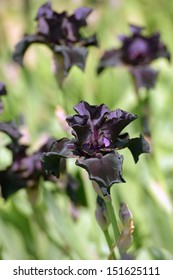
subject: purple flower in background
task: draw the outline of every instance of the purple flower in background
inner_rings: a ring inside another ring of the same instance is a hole
[[[5,133],[6,134],[11,138],[14,148],[15,149],[17,150],[18,148],[18,142],[21,136],[21,134],[18,129],[16,124],[14,122],[10,121],[11,122],[0,122],[0,131]]]
[[[170,55],[166,47],[160,40],[160,34],[158,33],[154,33],[153,35],[149,36],[145,36],[141,34],[144,28],[139,27],[132,25],[130,27],[132,34],[133,35],[129,37],[123,36],[121,37],[122,45],[122,59],[126,64],[135,65],[145,65],[150,63],[154,60],[161,57],[164,57],[170,60]]]
[[[76,163],[79,166],[85,169],[88,173],[90,179],[97,182],[101,190],[103,195],[109,194],[110,186],[115,183],[125,182],[122,176],[122,170],[123,156],[116,151],[123,148],[128,147],[133,156],[136,163],[140,154],[149,152],[149,146],[143,137],[130,139],[128,133],[121,134],[122,130],[129,124],[137,118],[137,116],[129,113],[120,109],[111,112],[104,104],[97,106],[90,106],[87,102],[83,101],[75,105],[74,109],[77,113],[77,114],[66,119],[68,124],[72,129],[73,139],[64,138],[54,142],[49,152],[43,154],[41,158],[42,165],[46,172],[51,173],[59,178],[60,172],[60,160],[63,158],[77,158]]]
[[[58,13],[52,10],[51,5],[49,2],[40,7],[38,11],[36,18],[37,22],[38,22],[37,33],[44,36],[49,42],[53,44],[64,45],[68,46],[77,43],[81,43],[79,44],[84,45],[86,44],[88,39],[83,38],[80,33],[80,28],[85,26],[87,25],[86,20],[87,16],[92,12],[92,8],[83,7],[76,9],[74,13],[70,16],[68,16],[67,12]],[[94,46],[96,43],[96,37],[93,42]],[[93,38],[94,40],[94,37],[90,37],[90,39]]]
[[[5,84],[0,81],[0,113],[2,113],[3,109],[3,104],[1,100],[1,96],[3,96],[7,94],[7,93],[6,89]]]
[[[154,87],[158,72],[150,68],[149,65],[153,60],[163,57],[170,60],[170,55],[166,47],[160,40],[160,33],[155,33],[150,36],[146,36],[142,34],[144,27],[138,27],[134,25],[130,25],[130,29],[133,35],[129,36],[120,36],[120,40],[122,45],[119,49],[115,49],[107,51],[103,54],[98,67],[98,73],[100,73],[107,67],[111,67],[116,66],[123,65],[127,66],[135,79],[137,88],[144,87],[148,89]]]
[[[62,72],[61,76],[60,81],[61,82],[73,65],[76,65],[84,71],[85,66],[85,62],[88,52],[86,47],[91,46],[97,46],[97,42],[96,35],[91,36],[87,38],[83,37],[80,32],[80,28],[87,25],[86,20],[89,15],[92,11],[92,9],[87,7],[81,7],[75,10],[73,14],[69,16],[67,12],[58,13],[52,9],[50,1],[40,7],[37,13],[36,19],[37,23],[37,30],[35,34],[27,35],[16,45],[15,50],[13,54],[13,59],[22,66],[23,64],[23,58],[26,51],[31,44],[35,43],[39,43],[43,44],[47,46],[53,51],[54,57],[56,61],[57,70]]]
[[[6,95],[7,93],[6,89],[5,84],[0,81],[0,96]]]
[[[49,149],[52,139],[48,139],[46,143],[41,146],[37,151],[33,153],[29,153],[28,150],[29,146],[21,144],[20,141],[22,135],[19,131],[15,123],[13,122],[0,122],[0,132],[2,132],[9,136],[11,140],[10,144],[7,145],[7,147],[12,153],[12,161],[11,165],[4,170],[0,170],[0,184],[2,196],[6,199],[7,198],[18,190],[22,188],[33,188],[38,186],[40,178],[44,176],[40,160],[40,156],[44,151]],[[51,177],[46,176],[45,179],[51,180]]]

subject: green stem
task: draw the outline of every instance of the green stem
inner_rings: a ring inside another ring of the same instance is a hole
[[[96,246],[98,255],[100,255],[101,249],[100,251],[99,235],[98,237],[97,227],[97,223],[93,213],[94,213],[95,209],[95,196],[93,195],[93,191],[92,186],[89,185],[90,183],[91,185],[91,181],[88,180],[88,178],[86,172],[83,172],[85,171],[81,169],[81,174],[84,181],[85,182],[89,181],[88,186],[87,184],[84,184],[84,190],[86,197],[87,202],[89,209],[91,222],[92,224],[92,231],[93,237],[95,241]]]
[[[53,60],[54,58],[55,70],[54,74],[56,83],[59,90],[59,95],[60,100],[59,101],[61,105],[67,114],[68,110],[68,104],[67,100],[66,95],[63,88],[63,82],[65,77],[64,74],[64,59],[62,55],[54,53]]]
[[[107,201],[104,202],[106,202],[107,210],[108,208],[108,213],[113,229],[115,240],[115,242],[117,242],[119,235],[119,231],[116,218],[112,204],[111,200]]]
[[[105,238],[107,242],[108,246],[110,250],[110,254],[109,259],[114,259],[115,261],[116,257],[115,254],[113,250],[113,247],[114,245],[111,239],[107,228],[104,232],[103,230],[103,232],[105,236]]]
[[[112,252],[113,244],[113,243],[110,237],[108,230],[106,229],[104,232],[103,230],[107,243],[110,250],[110,252]]]
[[[146,96],[141,96],[139,92],[137,96],[138,106],[138,115],[139,115],[141,120],[142,132],[148,139],[149,140],[151,140],[150,122],[150,97],[149,90],[146,90],[145,95]]]

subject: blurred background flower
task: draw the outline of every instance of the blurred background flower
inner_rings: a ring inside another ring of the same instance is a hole
[[[150,68],[150,64],[156,59],[164,57],[170,61],[170,54],[167,49],[167,48],[160,40],[160,34],[155,32],[155,33],[149,36],[143,35],[143,29],[145,28],[130,24],[130,28],[131,32],[131,36],[120,35],[119,38],[122,44],[120,48],[106,51],[101,58],[97,71],[99,75],[105,68],[114,66],[114,67],[123,65],[126,66],[134,78],[134,82],[137,89],[143,87],[149,89],[155,86],[157,75],[157,71]]]

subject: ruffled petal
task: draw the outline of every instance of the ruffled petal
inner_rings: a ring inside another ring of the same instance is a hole
[[[101,187],[108,188],[114,183],[120,183],[125,182],[122,176],[122,170],[123,156],[118,154],[116,151],[107,154],[103,156],[91,158],[80,158],[76,161],[76,165],[77,165],[83,168],[88,172],[89,176],[90,179],[96,181]]]
[[[106,138],[107,138],[115,145],[118,136],[121,131],[129,124],[137,118],[137,116],[133,114],[127,112],[120,109],[116,109],[118,110],[113,111],[108,114],[107,115],[107,120],[103,125],[101,128],[101,131],[103,131]]]
[[[102,120],[105,114],[106,114],[111,111],[107,108],[107,106],[103,104],[99,105],[91,105],[84,101],[82,101],[78,103],[78,104],[74,106],[74,109],[79,115],[84,116],[88,116],[88,119],[93,122],[94,126],[95,124],[100,125],[100,120]]]
[[[73,158],[77,157],[77,156],[74,143],[70,140],[67,138],[63,138],[63,139],[55,141],[52,145],[50,149],[50,152],[44,153],[42,155],[40,159],[42,164],[43,169],[49,174],[50,173],[58,177],[60,176],[60,162],[61,158]]]

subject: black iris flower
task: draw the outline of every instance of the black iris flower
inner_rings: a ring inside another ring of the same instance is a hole
[[[170,55],[166,47],[160,40],[160,33],[155,33],[150,36],[143,35],[144,27],[138,27],[134,25],[130,25],[131,36],[119,36],[120,42],[121,40],[122,46],[118,49],[113,49],[105,52],[102,57],[100,61],[98,69],[98,73],[100,73],[107,67],[111,67],[115,66],[124,65],[128,67],[134,78],[136,83],[137,88],[144,87],[148,89],[154,87],[158,72],[150,67],[150,63],[156,59],[163,57],[170,60]]]
[[[53,44],[63,45],[70,46],[78,42],[81,45],[95,44],[96,40],[95,36],[90,37],[85,39],[80,33],[80,28],[87,25],[86,19],[93,9],[86,7],[81,7],[75,10],[74,15],[73,13],[70,17],[65,10],[63,13],[58,13],[52,10],[50,2],[48,2],[39,8],[36,18],[38,24],[38,28],[37,33],[44,36],[47,40],[49,42]]]
[[[66,119],[67,123],[71,127],[73,139],[63,138],[54,142],[49,152],[43,154],[41,158],[42,165],[46,172],[51,173],[59,178],[60,172],[60,162],[62,158],[77,158],[76,165],[85,169],[88,173],[90,179],[96,181],[100,188],[103,195],[109,194],[110,186],[114,183],[118,183],[125,182],[122,175],[123,156],[118,153],[117,150],[127,147],[129,148],[136,163],[140,154],[149,152],[149,145],[142,136],[130,139],[128,133],[121,134],[122,130],[129,124],[137,118],[137,116],[120,109],[111,112],[104,104],[97,106],[90,106],[86,101],[82,101],[73,108],[77,114]]]
[[[66,11],[58,13],[52,9],[50,1],[40,7],[38,11],[36,16],[37,26],[37,30],[35,34],[27,35],[16,45],[15,50],[13,54],[13,59],[22,66],[23,64],[23,58],[26,51],[31,44],[35,43],[39,43],[43,44],[47,46],[53,51],[54,57],[56,60],[58,70],[63,72],[62,76],[65,77],[73,65],[76,65],[84,71],[85,65],[85,61],[88,53],[87,48],[89,46],[97,46],[97,42],[96,35],[91,36],[86,38],[81,35],[80,31],[81,27],[85,27],[87,24],[86,20],[89,15],[92,11],[92,9],[87,7],[81,7],[75,10],[73,15],[69,15]]]

